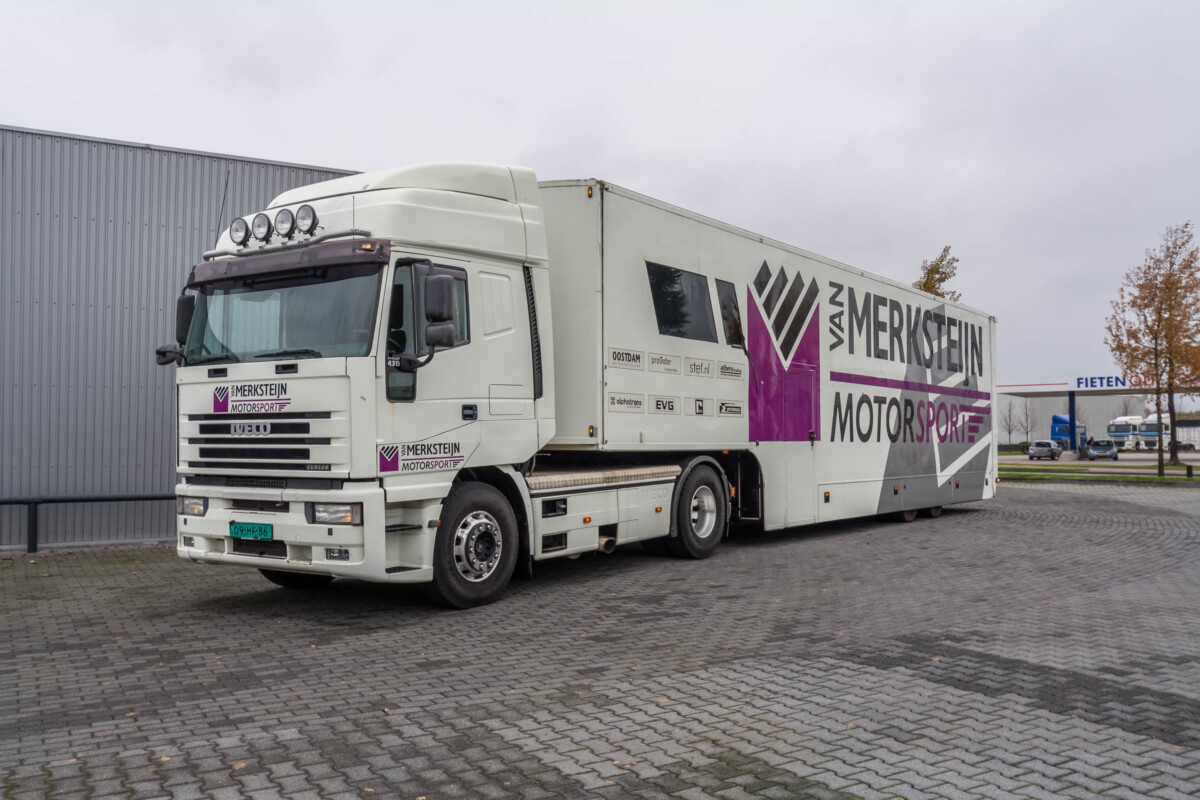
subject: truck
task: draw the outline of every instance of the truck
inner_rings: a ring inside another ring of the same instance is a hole
[[[1051,421],[1051,439],[1062,446],[1066,450],[1073,450],[1077,446],[1082,446],[1087,442],[1086,427],[1077,420],[1075,421],[1076,441],[1072,444],[1070,431],[1071,427],[1071,419],[1069,415],[1063,414],[1054,414]]]
[[[540,560],[599,553],[636,541],[652,552],[694,559],[710,557],[732,529],[774,530],[878,514],[911,522],[919,512],[938,517],[946,505],[991,498],[996,490],[994,317],[596,179],[539,182],[530,168],[444,162],[354,175],[283,192],[264,209],[237,218],[191,269],[176,304],[175,343],[157,348],[159,364],[176,364],[178,422],[177,553],[193,563],[249,566],[280,586],[310,590],[339,577],[424,585],[436,600],[459,609],[495,600],[515,573],[529,575]]]
[[[1144,418],[1138,427],[1138,435],[1142,449],[1157,451],[1159,445],[1158,441],[1161,433],[1163,437],[1163,450],[1169,449],[1171,440],[1171,428],[1168,414],[1152,414]]]
[[[1112,440],[1120,450],[1135,450],[1140,449],[1139,428],[1144,418],[1140,416],[1120,416],[1110,421],[1107,427],[1108,438]]]

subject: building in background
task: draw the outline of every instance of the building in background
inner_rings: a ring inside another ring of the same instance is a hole
[[[170,493],[175,484],[174,368],[155,365],[154,347],[174,340],[174,303],[190,269],[234,216],[262,209],[275,195],[292,188],[345,175],[353,172],[0,126],[0,499],[26,496]],[[174,535],[172,502],[43,505],[39,510],[39,540],[45,545],[165,539]],[[0,549],[25,545],[25,508],[0,505]]]

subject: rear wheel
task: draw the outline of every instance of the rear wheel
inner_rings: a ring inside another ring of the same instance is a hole
[[[898,511],[893,514],[893,519],[898,522],[909,523],[914,522],[918,514],[918,509],[909,509],[907,510]]]
[[[939,518],[943,512],[943,506],[935,506],[924,509],[924,514],[930,518]]]
[[[260,573],[269,581],[284,588],[301,590],[321,588],[332,582],[334,576],[263,569],[259,569]]]
[[[453,608],[466,608],[491,602],[497,599],[507,585],[514,571],[518,552],[518,533],[515,515],[503,494],[493,487],[482,483],[466,482],[455,487],[445,501],[435,541],[433,564],[433,581],[429,586],[430,593],[435,600]]]
[[[727,528],[727,512],[725,495],[722,483],[714,470],[710,466],[702,465],[696,467],[680,486],[676,497],[675,512],[676,536],[666,540],[666,546],[673,556],[683,558],[701,559],[709,557],[716,549]]]

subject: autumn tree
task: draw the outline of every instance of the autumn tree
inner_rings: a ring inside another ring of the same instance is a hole
[[[912,284],[914,288],[951,301],[958,301],[962,298],[960,293],[946,289],[944,285],[955,277],[957,269],[958,258],[950,255],[951,246],[947,244],[933,261],[923,261],[921,268],[921,277]]]
[[[1154,408],[1162,409],[1165,396],[1171,430],[1175,429],[1176,416],[1175,393],[1181,389],[1191,389],[1194,374],[1200,374],[1200,317],[1195,310],[1200,302],[1200,251],[1193,243],[1193,230],[1190,221],[1181,225],[1169,226],[1162,235],[1159,246],[1146,252],[1144,261],[1127,272],[1112,307],[1113,313],[1107,320],[1105,340],[1116,362],[1126,374],[1143,376],[1153,388]],[[1164,436],[1158,436],[1158,475],[1164,475]],[[1170,452],[1171,463],[1178,463],[1177,441],[1172,437]]]

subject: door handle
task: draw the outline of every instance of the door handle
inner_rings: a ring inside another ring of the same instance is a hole
[[[478,410],[476,405],[472,404],[462,405],[462,419],[465,420],[473,421],[478,419]]]

